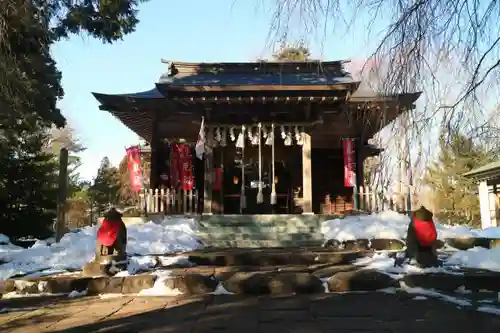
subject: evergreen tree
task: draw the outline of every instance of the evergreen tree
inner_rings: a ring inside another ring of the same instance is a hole
[[[111,166],[109,159],[106,157],[102,160],[93,183],[89,189],[89,195],[97,214],[102,215],[107,210],[110,205],[116,205],[119,201],[119,196],[120,186],[118,168]]]
[[[119,0],[111,1],[89,0],[66,1],[60,0],[15,0],[11,1],[0,1],[0,232],[12,237],[17,237],[30,235],[41,237],[50,233],[50,225],[54,216],[57,190],[56,165],[53,155],[43,149],[47,143],[47,132],[51,125],[64,126],[65,120],[55,103],[64,95],[61,85],[61,74],[50,54],[50,48],[53,43],[74,33],[86,32],[108,44],[121,38],[125,35],[133,31],[138,21],[136,7],[142,0]]]
[[[15,142],[14,138],[8,136],[8,141],[11,145],[0,145],[0,232],[14,238],[25,236],[33,236],[39,238],[49,237],[53,232],[52,225],[56,215],[57,201],[57,165],[52,155],[42,152],[42,147],[48,138],[42,133],[36,132],[32,133],[30,129],[23,133],[23,138]]]
[[[437,160],[430,165],[424,178],[424,183],[432,190],[433,196],[433,201],[437,210],[436,217],[444,222],[455,223],[468,223],[476,225],[480,224],[479,200],[477,194],[477,184],[474,180],[463,177],[464,173],[488,163],[494,160],[495,156],[481,145],[461,133],[454,132],[447,135],[442,135],[440,141],[440,152]]]

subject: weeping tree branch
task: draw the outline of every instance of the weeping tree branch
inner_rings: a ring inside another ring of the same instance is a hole
[[[477,0],[360,0],[353,1],[342,0],[268,0],[267,4],[274,14],[271,21],[271,36],[285,38],[292,29],[297,29],[305,34],[323,30],[328,22],[334,23],[336,34],[340,29],[367,28],[362,19],[371,18],[368,24],[369,34],[378,33],[372,30],[377,23],[382,24],[384,28],[378,45],[370,57],[383,68],[378,68],[380,87],[383,92],[390,93],[435,89],[440,83],[439,72],[447,71],[449,75],[460,76],[463,80],[458,86],[444,118],[448,126],[454,126],[458,123],[468,122],[472,123],[479,114],[473,116],[465,114],[464,108],[470,113],[471,109],[478,113],[482,112],[480,95],[494,83],[498,82],[498,69],[500,65],[500,26],[498,22],[500,11],[500,0],[481,1]],[[334,33],[326,30],[325,34]]]

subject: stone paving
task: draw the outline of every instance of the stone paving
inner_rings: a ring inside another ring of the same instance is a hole
[[[500,332],[500,316],[459,308],[454,304],[432,299],[414,300],[415,296],[404,293],[392,294],[374,292],[370,293],[328,294],[274,297],[256,297],[227,295],[191,297],[117,297],[111,298],[87,297],[72,299],[65,297],[41,297],[1,300],[0,307],[10,311],[0,314],[0,331],[21,333],[56,332],[119,332],[123,333],[148,332],[206,333],[211,332],[265,333],[368,332],[423,333]]]

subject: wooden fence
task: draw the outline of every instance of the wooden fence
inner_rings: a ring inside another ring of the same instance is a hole
[[[184,214],[189,215],[201,213],[198,208],[200,204],[197,192],[171,189],[150,189],[140,195],[140,209],[144,210],[145,207],[147,213],[163,213],[169,215]],[[403,212],[407,210],[407,194],[401,194],[389,195],[386,193],[372,188],[368,187],[360,187],[357,196],[358,200],[359,210],[371,213],[387,210],[393,210]],[[326,196],[323,203],[320,206],[320,214],[340,214],[354,209],[354,203],[352,196],[348,198],[340,196],[333,198]]]
[[[367,186],[365,187],[360,187],[357,196],[358,200],[359,210],[371,213],[387,210],[393,210],[403,212],[407,210],[407,201],[408,199],[407,194],[397,194],[389,195],[382,191],[371,188]],[[333,198],[330,196],[326,196],[324,201],[321,205],[321,214],[340,214],[354,209],[354,201],[352,197],[347,198],[340,196]]]
[[[162,213],[170,215],[183,214],[198,214],[198,196],[195,190],[188,191],[172,189],[150,189],[140,194],[140,209],[145,209],[147,213]]]

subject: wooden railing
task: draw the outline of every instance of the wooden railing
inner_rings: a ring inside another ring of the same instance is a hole
[[[378,212],[386,210],[405,211],[407,207],[407,194],[396,194],[390,196],[383,192],[373,189],[368,186],[364,187],[360,187],[357,195],[358,199],[359,210],[369,212],[369,213]],[[347,211],[350,211],[354,209],[354,201],[352,197],[348,198],[340,196],[333,198],[331,196],[327,195],[321,205],[321,214],[341,214]]]
[[[145,207],[147,213],[162,213],[170,215],[185,214],[198,214],[198,196],[196,190],[189,191],[172,189],[150,189],[143,193],[140,194],[140,206],[142,210]]]
[[[196,190],[189,191],[170,189],[150,189],[140,195],[140,209],[142,210],[146,207],[146,213],[163,213],[169,215],[185,214],[190,215],[200,213],[199,206],[200,204]],[[388,196],[384,192],[378,191],[367,186],[368,187],[360,187],[358,193],[358,204],[359,210],[371,213],[386,210],[393,210],[402,212],[406,210],[406,204],[407,198],[406,194],[399,194]],[[351,197],[348,198],[340,196],[333,198],[327,195],[321,205],[321,214],[341,214],[354,209],[354,202]]]

